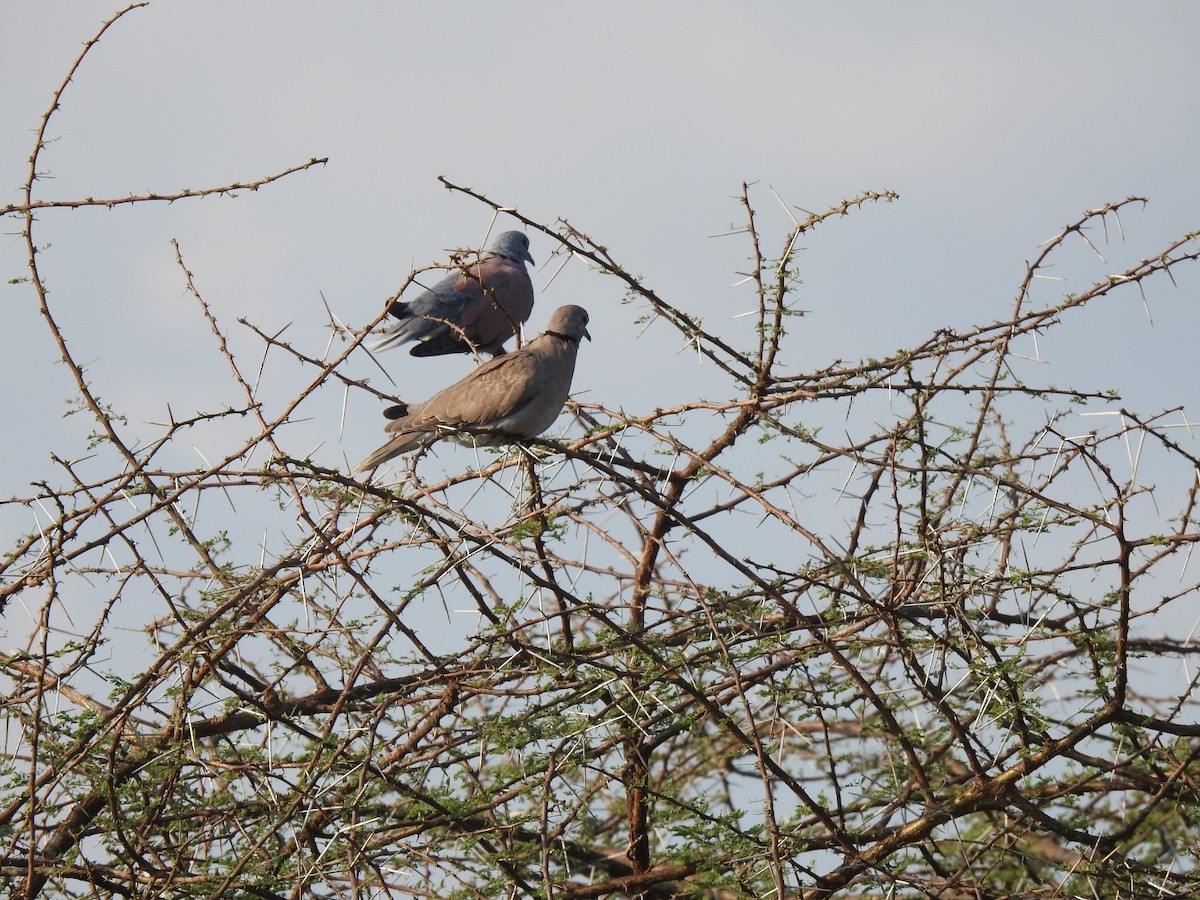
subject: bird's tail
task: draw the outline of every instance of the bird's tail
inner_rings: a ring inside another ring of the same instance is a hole
[[[431,436],[425,432],[404,432],[394,437],[355,466],[351,471],[351,475],[359,475],[372,470],[387,461],[419,446]]]

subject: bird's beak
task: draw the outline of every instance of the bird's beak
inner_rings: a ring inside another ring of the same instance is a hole
[[[525,260],[526,260],[532,265],[536,265],[536,264],[531,254],[527,250],[524,255]]]
[[[589,342],[592,341],[592,338],[586,327],[585,327],[583,332],[583,336],[589,340]]]

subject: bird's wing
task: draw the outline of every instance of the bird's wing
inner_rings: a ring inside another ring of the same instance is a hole
[[[385,430],[392,433],[414,430],[430,431],[442,428],[468,427],[486,429],[517,414],[539,396],[544,378],[541,363],[536,356],[523,350],[498,357],[474,370],[469,375],[425,401],[415,412],[388,424]]]
[[[465,276],[460,270],[450,273],[409,301],[395,301],[389,308],[389,313],[397,319],[381,336],[369,345],[372,350],[381,351],[415,340],[422,340],[446,330],[445,321],[461,325],[463,310],[482,298],[482,289],[478,280]]]

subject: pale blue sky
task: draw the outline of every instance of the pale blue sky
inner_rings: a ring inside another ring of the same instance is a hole
[[[252,194],[114,209],[50,210],[38,215],[40,263],[55,315],[97,393],[126,416],[129,442],[154,440],[166,420],[243,404],[174,260],[174,238],[245,370],[255,373],[262,344],[235,321],[244,316],[318,358],[330,341],[320,292],[347,323],[369,322],[410,271],[484,238],[490,211],[436,182],[441,174],[549,224],[561,216],[602,243],[649,287],[738,346],[750,343],[752,293],[741,282],[750,248],[743,236],[713,237],[745,224],[737,193],[750,181],[767,252],[776,254],[792,221],[777,200],[816,212],[865,189],[898,191],[902,198],[824,224],[802,242],[797,304],[809,313],[792,328],[783,358],[789,371],[818,371],[837,359],[881,358],[946,326],[961,328],[1007,318],[1026,263],[1045,240],[1089,209],[1139,193],[1152,202],[1121,217],[1126,237],[1091,233],[1107,262],[1074,241],[1058,260],[1063,283],[1039,282],[1037,299],[1046,303],[1152,255],[1200,224],[1200,2],[686,2],[333,3],[324,0],[155,0],[119,21],[85,62],[52,122],[38,198],[116,197],[252,181],[319,156],[330,162]],[[1117,293],[1022,351],[1048,363],[1021,373],[1029,382],[1120,390],[1126,406],[1148,413],[1179,406],[1200,421],[1200,268],[1145,285],[1152,326],[1136,289]],[[593,342],[581,349],[575,396],[638,414],[699,397],[728,400],[733,389],[661,323],[644,330],[616,282],[573,262],[551,284],[553,244],[534,234],[536,305],[527,329],[536,334],[557,305],[576,302],[590,310]],[[75,390],[28,287],[19,219],[7,218],[0,244],[0,413],[6,421],[0,499],[36,493],[30,482],[68,479],[50,457],[84,458],[91,421],[62,415]],[[94,0],[0,0],[0,205],[18,201],[38,120],[81,45],[118,6]],[[148,584],[85,571],[128,565],[128,551],[112,540],[56,585],[50,649],[94,627],[106,597],[122,591],[87,670],[74,671],[72,686],[106,696],[105,672],[139,673],[153,652],[145,625],[165,612]],[[308,398],[277,437],[288,454],[344,470],[382,442],[380,403],[353,395],[342,426],[342,391],[331,388]],[[232,534],[230,565],[253,567],[308,536],[287,504],[254,486],[204,495],[200,535]],[[451,649],[481,621],[448,577],[403,612],[432,649]],[[716,523],[731,554],[798,564],[811,549],[799,536],[739,510]],[[184,470],[228,455],[255,423],[227,420],[183,433],[154,462]],[[834,546],[854,501],[840,507],[833,465],[784,493]],[[397,351],[382,357],[404,398],[419,401],[463,375],[469,359],[416,360]],[[815,401],[799,411],[839,435],[888,417],[882,391],[846,406]],[[43,589],[19,596],[0,624],[0,650],[24,646],[41,622]],[[379,592],[405,588],[434,554],[402,547],[370,563]],[[485,491],[470,483],[454,499],[481,523],[521,491],[520,474],[508,471]],[[1189,691],[1191,674],[1171,659],[1134,670],[1136,686],[1164,696]],[[313,373],[273,358],[259,395],[275,412]],[[36,507],[0,506],[0,546],[37,529],[54,515]],[[695,542],[683,563],[720,589],[740,578]],[[166,523],[146,524],[133,538],[187,570]],[[1196,615],[1179,604],[1141,627],[1195,634]],[[1139,534],[1158,527],[1159,495],[1143,494],[1129,508]],[[743,441],[730,455],[752,473],[777,444]],[[420,462],[429,471],[474,463],[468,448],[446,448]],[[507,603],[542,599],[516,570],[502,574]],[[355,595],[339,614],[368,631],[375,608]],[[108,476],[122,464],[102,446],[80,477]],[[271,613],[281,628],[304,619],[307,596]],[[1102,593],[1106,573],[1080,572],[1063,583]],[[995,502],[982,484],[962,502],[969,516]],[[615,505],[596,521],[639,540]],[[362,353],[346,373],[387,385]],[[1162,483],[1167,515],[1189,471]],[[705,502],[723,500],[717,480],[695,485]],[[598,567],[609,549],[574,534]],[[1200,434],[1174,432],[1190,453],[1200,452]],[[1116,420],[1070,418],[1081,433]],[[273,654],[247,636],[238,652]],[[1057,552],[1034,537],[1022,551]],[[1078,474],[1081,504],[1095,486]],[[170,589],[203,590],[181,578]]]
[[[246,315],[318,355],[328,342],[319,290],[347,322],[367,322],[414,266],[444,260],[446,248],[479,242],[490,222],[487,209],[438,185],[440,173],[548,223],[561,216],[610,247],[615,257],[666,298],[736,340],[747,340],[752,297],[738,282],[749,249],[741,237],[711,237],[745,221],[735,195],[749,181],[769,250],[776,251],[790,222],[770,189],[790,204],[816,211],[867,188],[896,190],[902,199],[824,226],[803,243],[799,304],[808,311],[785,357],[792,370],[815,370],[835,359],[885,355],[941,325],[962,326],[1006,316],[1024,266],[1040,242],[1089,208],[1136,193],[1150,196],[1152,205],[1122,218],[1128,241],[1106,247],[1107,265],[1079,247],[1064,256],[1062,273],[1076,290],[1199,227],[1200,4],[1186,3],[867,4],[761,3],[427,4],[155,0],[118,23],[84,64],[53,122],[39,197],[124,196],[253,180],[317,156],[330,162],[251,195],[112,210],[49,211],[40,215],[41,262],[58,319],[101,394],[138,424],[236,402],[176,266],[169,240],[176,237],[200,288],[250,366],[260,348],[234,321]],[[1196,407],[1200,390],[1190,370],[1200,332],[1197,274],[1181,271],[1177,290],[1164,281],[1147,287],[1152,328],[1134,291],[1080,319],[1067,342],[1049,338],[1038,348],[1056,367],[1045,381],[1120,388],[1137,408]],[[573,263],[549,286],[555,264],[537,269],[532,334],[562,302],[588,307],[595,341],[583,350],[575,383],[578,396],[635,411],[729,390],[661,325],[641,335],[615,281]],[[26,285],[5,285],[1,404],[11,428],[0,495],[20,495],[53,471],[48,455],[81,456],[88,423],[60,417],[72,389]],[[38,117],[83,42],[116,7],[89,0],[9,0],[0,7],[5,89],[0,98],[0,202],[17,202]],[[339,435],[340,395],[313,399],[285,443],[331,467],[355,461],[379,442],[378,410],[357,398]],[[403,396],[418,400],[462,375],[465,359],[416,361],[401,353],[385,357]],[[23,249],[16,236],[0,240],[3,281],[24,275]],[[196,450],[214,458],[227,448],[214,433],[198,436]],[[544,265],[553,246],[535,234],[531,252]],[[30,523],[0,519],[4,543]],[[296,387],[277,372],[276,397]],[[373,375],[364,356],[352,374]],[[181,445],[181,464],[198,461]]]

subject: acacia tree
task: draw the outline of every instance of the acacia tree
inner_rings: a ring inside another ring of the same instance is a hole
[[[747,189],[741,192],[757,326],[749,346],[722,335],[630,273],[599,243],[563,221],[548,225],[502,209],[610,277],[724,375],[726,398],[635,410],[572,402],[569,435],[491,451],[420,452],[373,482],[317,465],[292,449],[284,427],[321,393],[387,395],[342,372],[362,337],[344,334],[339,353],[311,353],[250,321],[220,322],[176,249],[180,275],[241,405],[169,421],[153,441],[140,440],[90,381],[64,341],[37,254],[37,218],[58,208],[155,202],[151,195],[52,202],[35,197],[37,156],[71,70],[41,123],[23,201],[2,211],[22,223],[32,293],[97,435],[86,460],[61,455],[33,491],[2,503],[43,516],[0,562],[0,597],[11,633],[27,610],[20,648],[0,658],[9,685],[0,820],[0,872],[14,896],[496,897],[1191,896],[1196,890],[1199,731],[1189,607],[1196,602],[1197,457],[1177,411],[1135,412],[1099,388],[1060,388],[1032,380],[1018,350],[1031,335],[1076,329],[1096,300],[1136,289],[1200,255],[1193,234],[1122,270],[1046,300],[1033,287],[1055,256],[1140,198],[1092,209],[1056,236],[1028,266],[1007,311],[985,326],[941,331],[884,359],[832,363],[815,373],[788,372],[779,361],[794,303],[794,251],[801,236],[894,195],[868,192],[800,220],[768,248]],[[171,448],[198,426],[242,422],[221,458],[190,468],[168,465]],[[1103,427],[1079,435],[1067,422],[1078,402],[1111,402]],[[263,353],[248,370],[227,348],[230,327],[257,334]],[[284,368],[294,388],[283,399],[265,400],[257,385]],[[235,518],[272,531],[275,551],[242,539]],[[258,182],[173,194],[173,200],[264,185],[319,159]],[[473,609],[472,626],[447,629],[446,610]],[[500,203],[448,182],[498,212]],[[118,636],[135,621],[143,640]]]

